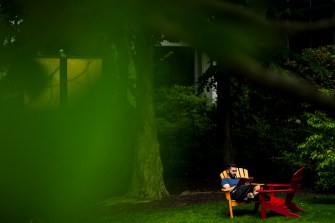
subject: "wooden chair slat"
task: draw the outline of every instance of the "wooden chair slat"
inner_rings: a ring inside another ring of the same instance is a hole
[[[237,168],[236,178],[237,176],[237,178],[241,178],[242,173],[243,175],[242,168]]]
[[[220,175],[221,179],[226,178],[224,176],[224,172],[220,173]]]
[[[245,174],[245,178],[249,178],[248,170],[246,169],[244,169]]]
[[[224,177],[228,177],[228,171],[224,171]]]

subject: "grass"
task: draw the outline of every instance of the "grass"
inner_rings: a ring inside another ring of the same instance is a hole
[[[236,207],[233,208],[234,214],[234,218],[230,219],[228,215],[227,203],[224,200],[219,202],[215,202],[203,204],[197,204],[186,206],[154,209],[149,211],[137,211],[114,213],[109,216],[108,212],[93,221],[96,223],[127,222],[157,222],[161,223],[184,222],[206,222],[210,223],[219,222],[233,222],[231,223],[245,222],[249,223],[256,222],[263,222],[260,218],[259,212],[254,213],[252,204]],[[290,222],[305,222],[314,223],[335,222],[335,195],[311,195],[302,195],[296,196],[294,200],[298,205],[307,211],[300,214],[301,218],[291,218],[279,215],[271,212],[267,212],[267,219],[263,221],[269,223]]]

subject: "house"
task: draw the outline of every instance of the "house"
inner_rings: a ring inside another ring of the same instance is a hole
[[[156,47],[154,58],[155,67],[154,72],[154,87],[169,86],[177,84],[188,86],[194,85],[198,80],[201,75],[207,70],[210,65],[211,60],[209,56],[201,51],[196,49],[189,44],[181,42],[170,42],[166,40],[161,42],[161,45]],[[204,91],[209,101],[214,101],[217,97],[216,93],[214,89],[210,89],[210,91]]]

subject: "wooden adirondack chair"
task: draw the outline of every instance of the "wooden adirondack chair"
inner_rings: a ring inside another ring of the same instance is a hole
[[[290,184],[268,184],[264,185],[269,189],[256,190],[259,192],[260,204],[261,208],[260,210],[262,219],[266,219],[266,210],[268,209],[277,213],[287,216],[295,218],[299,218],[300,216],[293,212],[301,212],[306,211],[298,206],[292,201],[295,193],[298,188],[300,188],[300,180],[302,179],[302,175],[304,168],[304,166],[297,171],[292,176]],[[282,199],[276,196],[276,193],[286,193],[286,200]],[[266,196],[265,192],[266,193],[271,196]]]
[[[225,191],[226,198],[228,202],[228,207],[230,218],[233,218],[233,208],[231,207],[243,205],[251,203],[255,203],[254,211],[257,211],[259,207],[259,202],[254,200],[240,201],[232,200],[231,197],[230,192],[226,189],[223,188],[221,189],[224,193]],[[237,168],[237,172],[236,177],[239,178],[249,178],[248,170],[243,168]],[[229,177],[228,176],[228,170],[224,170],[224,171],[220,173],[220,175],[221,179]],[[251,183],[253,185],[259,185],[261,186],[265,184]]]

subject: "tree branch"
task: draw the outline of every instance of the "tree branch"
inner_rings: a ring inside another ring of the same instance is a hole
[[[248,56],[240,53],[235,53],[231,61],[231,66],[235,71],[235,72],[253,82],[269,89],[272,91],[280,91],[288,95],[300,98],[307,102],[318,105],[322,108],[329,111],[335,111],[335,101],[334,97],[324,94],[317,90],[317,88],[312,86],[293,76],[281,74],[271,70],[263,68],[259,62]]]

